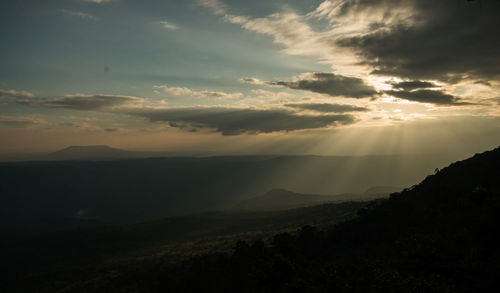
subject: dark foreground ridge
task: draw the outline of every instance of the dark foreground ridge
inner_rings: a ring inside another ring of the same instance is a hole
[[[387,200],[372,204],[360,211],[357,219],[339,225],[327,231],[321,231],[309,226],[301,228],[296,234],[287,233],[275,235],[270,244],[259,241],[252,243],[238,242],[232,255],[207,255],[193,261],[188,268],[178,275],[164,273],[158,281],[159,290],[174,291],[261,292],[480,292],[495,291],[499,287],[500,257],[500,242],[497,233],[500,221],[500,147],[452,165],[428,177],[418,185],[393,195]]]
[[[500,285],[500,240],[497,234],[500,221],[500,147],[456,163],[426,178],[420,184],[391,195],[389,199],[374,201],[358,211],[358,217],[328,228],[323,227],[304,226],[294,232],[283,232],[258,240],[231,240],[232,249],[228,251],[210,252],[176,261],[171,259],[142,257],[139,261],[130,262],[123,265],[117,262],[112,268],[101,272],[94,266],[81,266],[78,270],[57,272],[42,277],[47,288],[35,288],[29,291],[22,287],[29,285],[20,278],[19,292],[495,292]],[[14,292],[11,286],[8,292]]]

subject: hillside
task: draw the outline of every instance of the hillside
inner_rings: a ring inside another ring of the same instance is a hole
[[[376,187],[374,188],[370,188],[366,193],[350,193],[331,195],[305,194],[298,193],[282,189],[273,189],[260,196],[244,200],[235,205],[234,209],[239,210],[260,210],[264,211],[269,210],[278,210],[316,205],[326,203],[354,201],[367,201],[381,198],[388,197],[390,193],[388,190],[393,190],[396,188],[380,188]]]
[[[500,239],[496,236],[500,221],[500,147],[463,161],[455,163],[433,175],[429,176],[419,184],[401,192],[392,194],[388,200],[375,202],[358,212],[358,218],[325,231],[310,227],[304,227],[295,234],[277,234],[271,242],[238,243],[233,254],[226,256],[207,256],[192,262],[190,270],[179,279],[164,275],[160,281],[162,288],[196,291],[203,285],[207,290],[226,292],[244,290],[248,292],[485,292],[495,292],[499,285],[500,259]],[[201,276],[196,283],[191,282]]]
[[[216,215],[201,217],[194,221],[199,228],[193,229],[188,218],[178,218],[122,228],[92,232],[74,231],[71,237],[56,238],[59,246],[41,240],[10,242],[11,250],[3,249],[4,266],[16,267],[32,259],[41,260],[43,255],[51,265],[9,281],[8,292],[53,292],[495,292],[500,285],[500,239],[496,236],[500,221],[500,147],[453,164],[426,178],[419,184],[392,194],[388,199],[373,201],[366,205],[359,203],[346,203],[348,210],[336,214],[337,204],[295,210],[252,214],[253,221],[247,221],[243,214],[234,213],[232,217]],[[166,245],[168,236],[180,222],[180,232],[199,231],[181,236],[184,240],[199,240],[176,246]],[[85,262],[74,262],[72,268],[55,266],[54,260],[67,260],[82,248],[86,248]],[[204,237],[211,233],[225,237],[208,239]],[[43,249],[68,253],[51,255]],[[353,207],[357,210],[357,217],[353,218]],[[283,196],[299,196],[286,192]],[[301,224],[300,230],[291,228]]]
[[[139,157],[140,153],[113,148],[105,145],[92,145],[90,146],[70,146],[61,150],[57,151],[53,153],[43,155],[35,158],[34,160],[53,161],[68,161],[91,160],[110,160],[119,159]]]
[[[123,225],[111,226],[103,225],[91,227],[87,225],[81,225],[75,229],[30,236],[0,237],[0,256],[2,260],[2,268],[8,269],[0,278],[0,292],[59,292],[63,287],[80,286],[103,274],[107,274],[111,266],[116,274],[122,274],[131,267],[141,271],[152,263],[168,264],[207,252],[220,251],[228,252],[238,239],[253,240],[263,237],[270,237],[277,232],[292,231],[308,223],[323,227],[354,218],[357,210],[365,206],[367,202],[347,202],[339,204],[328,204],[305,208],[268,212],[214,212],[167,218],[131,225]]]
[[[500,285],[500,250],[500,241],[496,232],[500,224],[500,147],[463,161],[455,163],[433,175],[429,176],[419,184],[394,194],[387,200],[375,201],[359,211],[356,219],[326,229],[305,226],[295,232],[284,232],[262,240],[236,242],[232,253],[209,253],[175,264],[164,261],[146,261],[129,269],[117,269],[113,275],[68,287],[66,292],[103,292],[107,291],[144,292],[381,292],[494,292]]]
[[[86,160],[67,160],[52,162],[47,161],[8,163],[0,163],[0,230],[17,230],[24,231],[24,227],[45,218],[75,218],[95,220],[111,224],[136,223],[171,216],[192,214],[204,211],[231,208],[243,200],[262,195],[272,189],[284,189],[305,194],[325,194],[360,193],[373,186],[409,186],[421,180],[436,168],[450,163],[447,158],[382,156],[356,157],[284,156],[233,156],[204,158],[182,157],[90,161]],[[102,154],[108,153],[109,149],[104,148]],[[74,149],[78,153],[82,149]]]

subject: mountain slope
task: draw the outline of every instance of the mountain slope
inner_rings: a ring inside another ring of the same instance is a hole
[[[64,292],[496,292],[500,286],[500,240],[497,236],[500,223],[500,148],[455,163],[423,180],[420,184],[391,195],[389,199],[371,202],[367,207],[359,210],[357,218],[323,230],[309,226],[305,226],[293,233],[279,233],[265,241],[259,240],[253,242],[237,241],[231,253],[209,253],[176,263],[169,256],[159,257],[146,253],[127,262],[117,262],[110,268],[98,270],[95,266],[83,267],[61,276],[59,272],[43,275],[42,279],[48,287],[43,290],[35,287],[34,292],[58,292],[53,288],[63,279]],[[142,228],[140,239],[150,239],[157,234]],[[84,234],[76,232],[75,239],[89,240]],[[29,287],[24,276],[17,281]],[[108,243],[103,238],[89,243]],[[109,249],[116,251],[121,247],[112,245]],[[122,243],[120,238],[111,237],[117,243]],[[19,292],[31,292],[20,287]],[[37,258],[46,254],[35,253]],[[88,277],[82,279],[82,272]]]
[[[246,239],[272,235],[279,231],[289,231],[311,223],[322,227],[353,218],[359,208],[365,206],[367,202],[347,202],[336,204],[327,204],[283,211],[261,212],[214,212],[167,218],[138,224],[113,226],[103,225],[99,226],[81,225],[75,229],[32,236],[0,237],[0,256],[2,260],[1,266],[9,269],[0,278],[0,292],[58,292],[62,288],[88,282],[96,277],[96,271],[103,270],[106,274],[107,266],[125,263],[114,270],[120,274],[127,270],[127,265],[136,266],[142,271],[147,258],[153,255],[161,255],[164,261],[169,262],[173,259],[186,258],[190,255],[200,254],[202,250],[227,249],[233,245],[232,241],[242,237]],[[115,292],[112,288],[103,292]],[[138,258],[139,262],[135,263],[133,258]]]
[[[181,288],[186,291],[197,291],[203,283],[205,290],[226,292],[244,290],[248,292],[466,292],[494,292],[500,287],[500,240],[497,236],[500,220],[500,147],[463,161],[455,163],[435,174],[429,176],[418,185],[391,195],[390,199],[373,203],[360,211],[357,219],[339,225],[328,231],[320,231],[308,226],[293,234],[277,234],[271,243],[256,242],[252,244],[239,243],[232,255],[225,257],[206,257],[193,262],[189,271],[178,280],[164,276],[161,280],[163,288],[172,289]]]
[[[107,160],[125,158],[132,158],[140,154],[131,151],[127,151],[110,147],[105,145],[91,145],[89,146],[70,146],[56,152],[39,157],[37,160],[55,161],[70,160]]]
[[[303,206],[327,202],[332,200],[330,196],[326,196],[310,194],[302,194],[282,189],[273,189],[264,194],[264,195],[248,199],[241,202],[235,207],[236,209],[251,210],[270,210],[291,208],[292,207]]]
[[[218,210],[231,207],[243,199],[262,194],[277,187],[306,194],[335,194],[361,192],[375,185],[409,186],[422,179],[426,174],[448,161],[431,157],[402,157],[392,156],[370,157],[327,157],[305,156],[278,157],[274,156],[242,156],[238,157],[214,157],[204,158],[182,157],[116,160],[73,161],[0,163],[0,230],[18,230],[17,224],[21,225],[25,222],[35,222],[42,218],[85,218],[110,223],[135,223],[170,216],[187,214],[210,210]]]
[[[342,202],[351,201],[367,201],[379,198],[387,197],[390,193],[376,192],[370,192],[358,194],[352,193],[329,195],[307,194],[303,194],[290,191],[283,189],[273,189],[264,194],[264,195],[244,200],[237,204],[234,208],[240,210],[277,210],[316,205],[324,203]]]

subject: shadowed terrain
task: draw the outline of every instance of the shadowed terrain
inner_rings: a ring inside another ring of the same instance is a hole
[[[500,147],[463,161],[457,162],[426,178],[419,184],[392,194],[388,199],[379,199],[368,203],[350,202],[279,211],[207,213],[183,217],[177,217],[135,225],[87,228],[38,236],[12,237],[3,239],[3,265],[11,269],[3,285],[8,292],[303,292],[489,292],[498,287],[498,274],[500,267],[499,240],[495,232],[500,222]],[[266,195],[279,193],[288,196],[306,196],[279,190]],[[23,266],[31,260],[31,267]]]
[[[244,290],[251,292],[422,292],[479,292],[494,291],[499,287],[500,256],[498,248],[500,243],[495,231],[500,223],[500,147],[463,161],[455,163],[427,178],[419,184],[398,193],[393,193],[389,199],[370,203],[367,207],[359,210],[357,218],[328,229],[318,229],[310,226],[304,227],[295,233],[276,234],[270,242],[257,241],[252,243],[240,242],[236,244],[235,251],[229,255],[206,255],[192,262],[189,270],[179,279],[167,274],[160,277],[159,286],[175,291],[204,289],[225,292]]]
[[[191,292],[244,293],[455,293],[500,292],[500,104],[500,0],[148,0],[0,0],[0,293],[178,293]]]
[[[269,212],[255,211],[238,211],[214,212],[162,219],[138,224],[111,226],[102,225],[91,226],[80,225],[79,228],[39,235],[5,236],[0,238],[2,267],[9,270],[3,276],[2,286],[9,292],[57,292],[67,286],[79,286],[108,274],[110,270],[122,273],[130,268],[141,270],[157,262],[164,264],[181,263],[195,256],[210,252],[230,252],[237,239],[253,240],[271,237],[277,232],[293,231],[301,226],[312,224],[322,228],[355,217],[357,210],[365,206],[367,202],[344,202],[345,203],[319,205],[312,207]]]
[[[40,161],[32,162],[0,163],[0,230],[12,232],[45,229],[35,225],[53,223],[63,228],[79,222],[89,220],[106,223],[135,223],[169,216],[184,215],[203,211],[227,209],[240,205],[242,201],[262,195],[271,190],[282,189],[309,195],[322,194],[330,195],[345,194],[342,200],[374,199],[373,194],[390,192],[364,192],[374,186],[409,186],[420,180],[437,167],[442,167],[450,161],[446,158],[413,156],[323,157],[319,156],[239,156],[235,157],[172,157],[137,159]],[[312,201],[315,196],[307,196],[296,202],[282,202],[283,207],[297,207],[331,201],[321,197]],[[95,147],[66,149],[61,152],[85,155],[95,152]],[[97,147],[103,156],[109,153],[120,155],[115,150],[104,147]]]
[[[386,197],[392,192],[400,191],[403,188],[389,187],[374,187],[367,190],[366,192],[357,194],[351,193],[333,195],[301,194],[282,189],[274,189],[261,196],[255,197],[242,201],[235,206],[234,209],[241,210],[273,210],[288,209],[297,207],[317,205],[323,203],[327,203],[353,201],[366,201]]]

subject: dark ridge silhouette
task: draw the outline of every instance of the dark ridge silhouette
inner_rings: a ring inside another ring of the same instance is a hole
[[[236,209],[253,210],[267,210],[284,209],[293,207],[304,206],[328,202],[333,200],[331,196],[327,196],[310,194],[302,194],[282,189],[273,189],[261,196],[255,197],[241,202],[235,207]]]
[[[307,225],[295,233],[276,234],[271,241],[238,242],[233,253],[229,255],[207,255],[191,261],[188,270],[179,277],[169,274],[158,275],[160,289],[176,292],[202,290],[224,292],[454,292],[494,292],[500,287],[500,249],[500,239],[496,232],[500,224],[500,147],[449,166],[423,180],[420,184],[391,195],[390,199],[373,202],[358,212],[359,217],[328,230],[321,230]]]
[[[70,146],[56,152],[38,157],[36,160],[55,161],[70,160],[111,160],[138,157],[142,154],[136,152],[128,151],[110,147],[105,145],[92,145],[88,146]]]
[[[176,215],[185,215],[202,211],[226,209],[234,206],[243,200],[258,196],[276,187],[305,194],[327,194],[360,193],[374,185],[408,186],[420,180],[437,167],[446,164],[447,159],[414,157],[384,156],[354,157],[279,156],[238,156],[234,157],[212,157],[204,158],[182,157],[136,159],[56,161],[0,163],[0,231],[7,229],[20,231],[44,218],[73,218],[90,219],[110,223],[134,223]],[[357,170],[345,173],[349,166],[357,166]],[[110,149],[104,148],[103,153],[109,153]],[[68,152],[74,153],[72,147]],[[408,171],[402,173],[400,168]]]
[[[86,282],[86,278],[100,278],[100,270],[108,264],[122,263],[137,257],[142,258],[146,255],[164,254],[168,252],[168,258],[161,260],[171,264],[172,259],[187,258],[181,254],[194,255],[208,249],[230,247],[238,238],[251,239],[265,235],[272,235],[279,231],[290,231],[311,223],[323,227],[355,217],[357,209],[365,206],[367,202],[346,202],[337,204],[328,204],[282,211],[258,212],[243,212],[239,211],[213,212],[166,218],[137,224],[113,226],[79,221],[78,225],[69,230],[38,235],[28,235],[13,237],[0,237],[0,256],[2,260],[1,266],[9,269],[0,278],[0,292],[56,292],[65,287],[73,287],[73,283]],[[51,219],[60,221],[59,225],[67,224],[67,219]],[[120,267],[117,272],[125,272],[126,268]],[[142,265],[130,264],[140,270]],[[105,292],[115,292],[114,289],[106,289]],[[90,289],[82,289],[84,293]]]
[[[194,242],[186,242],[168,253],[159,240],[175,229],[170,219],[143,226],[113,228],[106,228],[57,234],[59,246],[50,245],[54,240],[38,242],[15,238],[2,241],[3,263],[12,268],[25,265],[29,259],[44,259],[47,267],[42,270],[33,269],[30,274],[16,274],[14,270],[8,272],[5,292],[82,292],[496,292],[500,285],[500,239],[497,234],[500,221],[500,147],[450,165],[425,178],[421,183],[392,194],[388,199],[380,199],[367,203],[349,203],[292,210],[293,217],[277,219],[289,211],[254,213],[252,217],[261,223],[256,230],[271,231],[265,223],[308,223],[297,230],[283,230],[255,237],[248,237],[247,223],[244,217],[201,217],[194,221],[181,218],[174,220],[187,226],[197,223],[196,233],[192,234],[180,228],[181,234],[197,237],[210,231],[233,233],[233,237],[215,241],[227,249],[204,248],[200,254]],[[348,221],[343,222],[333,221],[330,225],[318,224],[331,212]],[[71,256],[78,255],[79,240],[84,248],[85,263],[71,261]],[[269,194],[285,198],[304,196],[282,190],[274,190]],[[355,219],[349,209],[357,204],[359,208]],[[220,224],[229,222],[233,226],[228,230],[220,229]],[[107,264],[100,262],[107,255],[113,255]],[[67,262],[65,267],[56,266],[60,261]],[[329,206],[336,206],[336,211],[325,209]],[[202,237],[199,242],[213,243]],[[147,245],[158,250],[147,250]]]
[[[391,187],[383,188],[375,187],[369,189],[367,192],[359,194],[354,193],[350,193],[331,195],[305,194],[298,193],[282,189],[273,189],[263,195],[244,200],[237,204],[234,208],[241,210],[277,210],[316,205],[324,203],[342,202],[351,201],[367,201],[379,198],[388,197],[391,192],[387,191],[396,189]]]
[[[500,240],[496,232],[500,224],[500,147],[463,161],[454,163],[433,175],[429,176],[419,184],[398,193],[393,193],[389,199],[373,202],[358,212],[358,218],[325,231],[309,226],[304,227],[295,233],[278,234],[269,242],[258,241],[253,243],[238,242],[232,255],[207,255],[192,261],[189,270],[178,279],[167,275],[160,276],[161,288],[176,291],[195,291],[203,287],[209,291],[229,292],[234,291],[261,292],[493,292],[499,288]]]
[[[389,186],[375,186],[368,189],[363,193],[368,194],[390,194],[392,193],[401,191],[403,188],[399,187]]]

